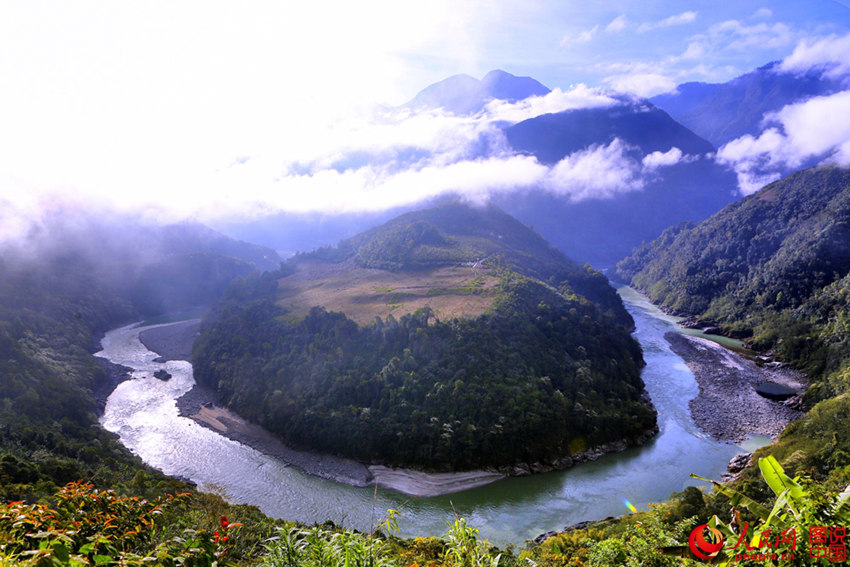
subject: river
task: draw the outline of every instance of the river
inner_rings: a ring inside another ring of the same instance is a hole
[[[690,472],[719,480],[730,458],[743,450],[740,446],[715,441],[696,427],[689,414],[688,403],[698,392],[696,381],[682,359],[673,353],[663,335],[675,327],[675,323],[635,291],[623,287],[619,291],[636,324],[635,336],[643,348],[646,364],[642,376],[657,411],[660,433],[644,446],[609,455],[568,470],[502,480],[486,486],[445,496],[418,498],[375,488],[356,488],[313,477],[242,444],[237,443],[178,415],[176,400],[194,386],[191,364],[183,361],[153,362],[157,355],[145,348],[138,339],[140,328],[132,325],[108,332],[97,355],[134,369],[132,379],[121,383],[108,398],[101,424],[119,435],[123,444],[149,464],[170,475],[191,479],[203,489],[219,492],[232,502],[254,504],[271,516],[309,523],[329,521],[365,531],[381,521],[389,507],[401,512],[399,524],[403,536],[443,535],[456,514],[463,517],[494,544],[522,543],[525,539],[581,521],[629,513],[626,500],[641,509],[695,483],[689,478]],[[172,380],[162,381],[151,376],[159,368],[172,374]],[[764,439],[743,444],[748,451]]]

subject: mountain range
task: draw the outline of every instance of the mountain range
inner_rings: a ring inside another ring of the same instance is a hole
[[[501,192],[492,196],[495,203],[535,230],[574,259],[609,268],[641,242],[655,238],[666,227],[684,221],[701,221],[735,199],[738,184],[734,172],[713,160],[718,145],[743,132],[751,132],[760,123],[764,112],[813,93],[829,92],[836,87],[834,82],[773,72],[770,65],[724,84],[683,84],[677,93],[645,100],[611,94],[608,105],[539,115],[519,122],[498,122],[507,150],[518,155],[530,155],[553,171],[546,183],[522,190]],[[231,224],[222,228],[240,238],[258,242],[289,253],[331,244],[403,212],[428,205],[419,203],[380,213],[354,214],[314,213],[308,214],[282,213],[250,225]],[[413,112],[437,108],[458,115],[476,115],[491,101],[513,102],[546,96],[552,91],[534,79],[496,70],[479,80],[465,75],[454,76],[425,88],[405,106]],[[721,135],[700,124],[699,117],[705,117],[705,124],[723,124],[730,127]],[[361,154],[356,160],[361,166],[369,163],[369,157]],[[581,173],[595,161],[601,162],[593,172]],[[485,146],[478,160],[490,157]]]
[[[601,268],[610,267],[642,241],[653,238],[671,224],[685,220],[702,220],[734,199],[735,177],[708,157],[714,150],[712,145],[672,119],[663,111],[644,101],[628,102],[609,108],[573,110],[539,116],[504,129],[513,150],[534,155],[541,162],[557,167],[557,163],[574,155],[614,144],[622,148],[622,160],[629,164],[634,176],[606,194],[581,198],[580,185],[593,180],[567,180],[546,190],[499,195],[496,199],[499,205],[539,231],[545,237],[572,257]],[[682,156],[671,164],[650,172],[644,164],[655,151],[662,154],[673,151]]]
[[[801,102],[816,96],[829,95],[844,89],[843,80],[823,75],[822,71],[809,71],[805,73],[782,72],[780,62],[773,62],[724,83],[711,83],[693,82],[681,84],[672,92],[655,96],[649,99],[654,104],[668,112],[671,117],[718,147],[744,135],[759,135],[764,117],[769,113],[778,111],[787,105]]]

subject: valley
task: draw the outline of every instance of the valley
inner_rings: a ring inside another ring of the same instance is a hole
[[[850,7],[836,0],[651,3],[265,3],[214,5],[63,4],[0,7],[0,65],[6,85],[0,117],[0,566],[373,567],[669,567],[710,564],[787,567],[846,564],[850,500]]]
[[[748,442],[740,446],[707,438],[691,419],[687,401],[699,392],[693,375],[673,352],[663,335],[675,328],[672,321],[632,290],[622,289],[624,299],[636,323],[636,335],[643,347],[647,364],[642,374],[659,414],[659,435],[644,446],[602,455],[566,470],[504,479],[489,485],[446,495],[414,498],[380,487],[374,500],[374,481],[366,481],[361,489],[324,480],[334,465],[329,460],[323,474],[323,460],[305,455],[308,462],[299,461],[297,456],[277,454],[244,438],[238,443],[218,440],[190,425],[172,409],[168,409],[169,398],[148,398],[154,405],[134,403],[151,384],[162,390],[155,378],[125,383],[111,400],[108,413],[123,421],[144,423],[157,422],[156,429],[122,427],[117,421],[112,425],[147,461],[168,472],[194,480],[202,488],[212,483],[220,487],[233,501],[255,503],[271,516],[297,520],[308,524],[329,518],[351,528],[366,529],[375,510],[394,509],[400,510],[402,532],[410,537],[439,534],[452,514],[451,500],[456,511],[481,528],[481,535],[497,545],[515,544],[580,521],[621,515],[626,511],[622,502],[624,498],[641,507],[684,489],[691,472],[718,479],[725,471],[729,458],[742,451],[756,448]],[[157,354],[151,353],[144,356],[109,355],[113,361],[152,360]],[[159,364],[143,363],[138,369],[149,378]],[[228,462],[226,475],[209,464],[214,462]],[[317,467],[310,476],[301,473],[300,468]],[[257,447],[257,454],[247,446]]]

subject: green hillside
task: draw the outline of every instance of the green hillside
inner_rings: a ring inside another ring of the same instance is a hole
[[[813,382],[804,399],[810,410],[804,419],[791,424],[772,451],[792,472],[846,478],[850,462],[850,327],[848,323],[848,299],[850,292],[850,170],[824,166],[796,173],[726,208],[698,226],[681,225],[668,230],[660,238],[641,247],[617,266],[621,276],[648,293],[652,300],[668,308],[718,326],[727,334],[745,338],[754,349],[775,352],[780,358],[805,371]]]
[[[339,247],[296,257],[280,271],[231,289],[231,298],[204,322],[193,356],[197,380],[213,388],[229,408],[279,434],[291,444],[375,462],[440,469],[463,469],[540,462],[566,467],[570,456],[594,446],[622,439],[634,444],[655,427],[655,412],[642,401],[641,352],[629,333],[633,323],[604,276],[568,260],[533,232],[496,208],[472,208],[457,203],[404,216],[341,243]]]

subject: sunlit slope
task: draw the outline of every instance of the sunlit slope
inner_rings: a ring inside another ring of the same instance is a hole
[[[396,318],[428,306],[439,319],[480,316],[490,308],[498,293],[499,269],[510,269],[531,277],[548,279],[582,271],[530,229],[494,207],[470,207],[454,203],[431,209],[409,213],[340,243],[336,249],[325,249],[296,257],[278,283],[278,303],[294,318],[306,316],[312,306],[321,306],[330,311],[341,311],[360,325],[391,314]],[[609,291],[607,300],[615,305]]]
[[[280,279],[278,304],[294,317],[303,319],[313,306],[320,305],[329,310],[345,313],[347,317],[361,325],[373,322],[376,317],[383,319],[392,314],[397,318],[428,306],[438,319],[446,319],[481,315],[490,308],[496,296],[496,290],[499,280],[489,268],[468,266],[441,267],[414,273],[394,273],[383,270],[311,261],[303,261],[296,273]]]

